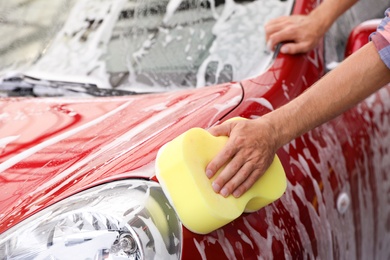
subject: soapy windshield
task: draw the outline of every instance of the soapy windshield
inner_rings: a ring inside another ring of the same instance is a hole
[[[0,0],[0,31],[3,36],[0,41],[0,76],[5,83],[8,79],[32,77],[36,79],[65,82],[80,82],[82,86],[91,85],[106,89],[115,89],[132,93],[146,93],[207,86],[232,81],[237,81],[257,75],[271,63],[272,55],[266,48],[264,29],[265,22],[277,16],[289,14],[293,4],[293,0],[251,0],[242,1],[224,0],[58,0],[54,1],[40,0],[25,1],[21,0]],[[7,88],[0,88],[0,95],[10,91],[9,83]]]

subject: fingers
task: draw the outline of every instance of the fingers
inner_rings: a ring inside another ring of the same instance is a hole
[[[279,51],[286,54],[291,54],[302,53],[310,50],[311,44],[317,39],[307,37],[300,32],[293,29],[286,28],[274,33],[270,37],[268,41],[268,48],[274,49],[276,44],[280,43],[284,43]]]
[[[257,164],[251,160],[247,161],[242,155],[237,154],[225,167],[219,174],[217,178],[213,181],[212,186],[215,192],[220,193],[222,196],[227,197],[231,194],[237,198],[239,197],[252,187],[257,180],[263,175],[266,170],[270,165],[272,161],[257,159],[255,160],[261,162]]]
[[[227,144],[217,156],[210,162],[206,168],[206,175],[208,178],[212,178],[218,170],[224,166],[230,159],[230,158],[234,156],[236,151],[234,147],[230,147],[228,142]],[[225,122],[222,124],[208,129],[209,133],[215,136],[230,136],[232,128],[234,127],[235,123],[236,122]]]
[[[242,160],[240,156],[235,156],[225,167],[219,174],[217,178],[213,181],[212,186],[215,192],[220,194],[225,197],[226,197],[232,193],[233,189],[241,183],[245,177],[246,176],[242,176],[251,173],[245,168],[247,167],[242,167]],[[240,174],[239,178],[236,176]],[[236,186],[235,183],[239,183]],[[225,184],[229,183],[229,185]]]
[[[235,147],[231,147],[228,142],[226,145],[208,165],[206,168],[206,175],[208,178],[212,178],[217,172],[220,169],[225,165],[226,165],[229,160],[234,156],[236,152],[236,148]],[[220,188],[217,186],[213,189],[217,191],[215,192],[219,192]]]
[[[294,16],[281,17],[277,19],[272,20],[265,25],[266,38],[267,42],[267,46],[270,50],[274,50],[276,45],[280,43],[284,43],[280,50],[283,54],[294,54],[307,52],[311,50],[318,42],[319,38],[321,37],[320,28],[317,28],[317,25],[314,25],[311,17],[302,15],[292,15]]]
[[[258,179],[262,176],[262,172],[259,170],[254,169],[252,172],[248,177],[243,180],[240,185],[237,185],[238,181],[237,183],[233,183],[233,187],[232,188],[233,192],[232,195],[237,198],[244,194],[247,191],[251,188]],[[236,188],[234,188],[235,186],[236,184]]]
[[[230,137],[224,147],[211,161],[206,168],[206,174],[210,179],[221,169],[217,176],[213,181],[212,186],[215,192],[219,193],[223,196],[226,197],[232,194],[236,197],[239,197],[250,188],[272,163],[277,147],[275,140],[275,132],[273,128],[265,118],[261,118],[257,120],[248,120],[228,122],[208,130],[214,134],[223,134]]]
[[[266,36],[266,40],[267,42],[269,41],[269,37],[276,32],[277,32],[281,30],[285,27],[285,20],[288,18],[284,17],[278,17],[280,18],[273,19],[268,22],[264,27]]]
[[[301,42],[297,43],[286,43],[281,46],[280,51],[281,53],[286,54],[293,54],[304,53],[310,51],[312,47],[310,43],[308,42]]]
[[[281,42],[280,40],[280,36],[275,38],[275,33],[276,35],[285,29],[288,23],[288,17],[280,17],[269,21],[264,27],[266,36],[267,47],[271,50],[273,50],[277,44]]]
[[[220,125],[214,126],[209,129],[208,130],[209,133],[215,136],[230,136],[230,133],[232,128],[234,124],[234,122],[226,122]]]
[[[233,159],[218,176],[213,183],[214,191],[219,192],[222,196],[226,197],[232,194],[236,197],[240,196],[250,188],[257,180],[260,176],[261,171],[254,171],[253,164],[247,163],[241,166],[241,162],[235,162]],[[214,188],[218,188],[221,190],[216,189]]]
[[[297,41],[297,39],[298,35],[291,30],[283,29],[273,33],[269,38],[267,43],[267,47],[273,50],[278,43],[287,42],[293,42]]]

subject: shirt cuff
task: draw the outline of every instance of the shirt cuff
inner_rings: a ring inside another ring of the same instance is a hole
[[[380,57],[387,67],[390,69],[390,44],[387,40],[387,39],[383,37],[383,36],[380,32],[376,32],[372,34],[371,34],[370,38],[371,40],[374,44],[378,52]]]

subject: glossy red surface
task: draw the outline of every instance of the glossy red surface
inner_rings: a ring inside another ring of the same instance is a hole
[[[0,182],[2,186],[0,204],[0,232],[4,231],[11,225],[19,222],[40,209],[74,193],[103,182],[114,175],[116,179],[134,177],[151,178],[155,172],[146,171],[136,175],[131,172],[154,161],[158,148],[177,135],[195,125],[207,127],[218,118],[224,115],[238,104],[242,96],[241,87],[237,84],[227,84],[202,91],[191,91],[160,95],[132,96],[125,98],[110,98],[77,100],[39,99],[24,99],[3,101],[1,105],[2,115],[2,124],[0,131],[2,137],[15,138],[13,142],[3,148],[0,163]],[[210,120],[204,120],[203,115],[213,114]],[[220,109],[217,105],[226,107]],[[170,129],[175,124],[175,128]]]
[[[379,19],[375,19],[373,20],[367,21],[355,27],[350,34],[348,39],[348,43],[346,47],[345,53],[345,57],[347,57],[353,53],[357,50],[368,41],[370,34],[374,31],[375,31],[381,20]]]
[[[0,161],[0,233],[42,209],[64,198],[98,184],[125,178],[143,178],[155,180],[154,171],[154,160],[158,149],[165,143],[191,127],[207,127],[234,116],[256,118],[292,100],[322,76],[324,71],[322,45],[305,55],[288,56],[279,54],[271,67],[263,74],[255,78],[238,83],[231,83],[199,89],[162,94],[116,98],[72,99],[9,99],[0,101],[0,138],[2,146]],[[183,228],[183,259],[387,259],[390,254],[389,202],[390,182],[387,175],[390,169],[390,154],[388,148],[390,144],[390,87],[385,87],[377,93],[336,119],[298,138],[278,151],[289,181],[287,190],[281,199],[254,213],[244,215],[222,228],[207,235],[197,235]],[[307,13],[316,6],[317,1],[298,1],[294,8],[294,13]],[[353,50],[365,42],[361,41],[354,45]]]

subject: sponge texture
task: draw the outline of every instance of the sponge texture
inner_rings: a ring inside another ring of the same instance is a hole
[[[231,195],[226,198],[214,192],[211,185],[212,181],[218,176],[219,172],[211,179],[206,176],[205,171],[207,165],[214,158],[227,142],[228,137],[223,136],[215,137],[205,130],[200,128],[192,128],[161,147],[157,154],[156,163],[156,175],[162,187],[165,194],[175,209],[183,225],[192,232],[200,234],[204,234],[209,233],[221,227],[237,218],[244,212],[253,212],[271,203],[282,196],[287,186],[286,177],[282,166],[277,156],[265,174],[244,194],[240,198],[236,198]]]

